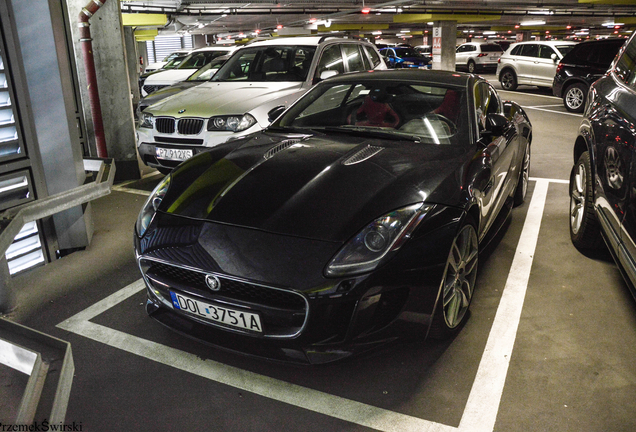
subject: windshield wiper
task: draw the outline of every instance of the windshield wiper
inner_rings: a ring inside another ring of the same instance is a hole
[[[420,143],[422,139],[418,136],[397,131],[390,131],[377,130],[377,128],[370,127],[352,126],[346,126],[334,126],[315,128],[313,129],[323,130],[329,132],[336,132],[362,136],[369,136],[377,138],[383,138],[400,141],[407,140]]]

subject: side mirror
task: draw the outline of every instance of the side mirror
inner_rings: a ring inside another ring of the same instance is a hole
[[[270,123],[277,119],[285,110],[287,108],[283,105],[281,105],[275,107],[268,112],[268,120]]]
[[[482,136],[502,136],[504,133],[508,125],[508,120],[505,116],[496,113],[492,113],[487,115],[486,120],[485,130],[482,132]]]
[[[559,61],[558,60],[558,58],[556,54],[554,53],[552,54],[551,55],[551,59],[555,62]]]

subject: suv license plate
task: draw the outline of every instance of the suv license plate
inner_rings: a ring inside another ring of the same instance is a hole
[[[236,327],[255,332],[262,333],[262,327],[259,315],[254,313],[246,312],[211,304],[207,302],[200,301],[171,291],[170,294],[175,308],[189,313],[210,321],[222,323],[232,327]]]
[[[156,147],[156,157],[159,159],[169,160],[176,161],[183,161],[192,157],[193,155],[193,151],[189,149],[174,149],[162,148]]]

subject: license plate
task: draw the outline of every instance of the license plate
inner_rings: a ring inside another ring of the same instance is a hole
[[[499,58],[495,56],[496,57],[490,57],[490,60],[495,61]]]
[[[236,327],[256,332],[262,332],[262,325],[258,314],[228,308],[191,298],[171,291],[172,302],[175,308],[214,322],[222,323],[232,327]]]
[[[192,157],[193,155],[193,151],[189,149],[174,149],[162,148],[156,147],[156,157],[159,159],[169,160],[176,161],[183,161]]]

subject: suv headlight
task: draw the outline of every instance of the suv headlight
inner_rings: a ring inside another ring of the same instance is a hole
[[[250,114],[246,114],[242,116],[231,115],[229,116],[217,116],[209,118],[207,129],[209,131],[226,131],[239,132],[248,129],[256,123],[256,119]]]
[[[142,128],[147,128],[152,129],[154,125],[154,117],[150,114],[141,112],[139,118],[139,127]]]
[[[150,195],[141,210],[136,223],[136,227],[137,233],[140,238],[144,235],[154,216],[161,202],[165,196],[169,188],[171,179],[171,175],[167,175],[156,187]]]
[[[419,203],[396,210],[374,220],[343,246],[326,267],[325,274],[329,277],[338,277],[367,272],[373,270],[395,253],[410,236],[425,215],[433,207]]]

